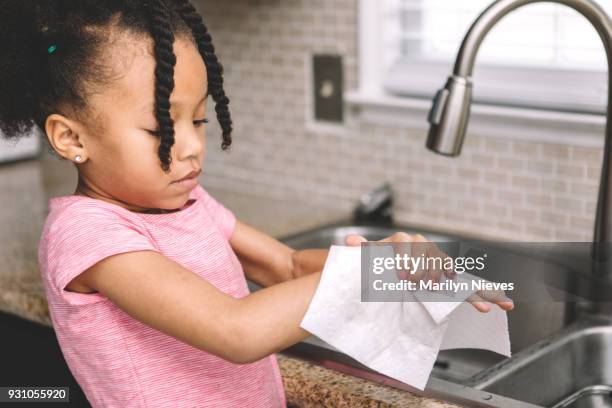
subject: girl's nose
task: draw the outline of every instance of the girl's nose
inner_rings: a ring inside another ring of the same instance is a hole
[[[177,153],[177,158],[181,161],[188,160],[193,157],[200,158],[203,154],[205,143],[205,138],[204,131],[192,126],[188,126],[181,129],[176,129],[175,140],[175,145]]]

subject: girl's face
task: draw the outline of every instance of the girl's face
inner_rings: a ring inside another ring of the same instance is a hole
[[[175,87],[170,97],[171,111],[175,132],[175,142],[171,149],[170,171],[166,173],[162,170],[157,151],[161,139],[149,132],[158,130],[154,112],[154,79],[155,62],[151,52],[153,42],[128,36],[124,41],[115,42],[113,66],[121,76],[101,93],[93,95],[89,101],[92,112],[100,112],[99,117],[94,119],[104,131],[91,134],[86,131],[79,135],[84,161],[79,166],[79,183],[76,194],[82,194],[117,204],[132,211],[144,211],[148,209],[174,209],[182,207],[187,202],[192,189],[172,182],[182,178],[192,171],[201,169],[205,153],[205,129],[203,123],[197,123],[205,118],[208,89],[206,67],[195,45],[190,41],[177,37],[173,48],[177,59],[174,76]]]

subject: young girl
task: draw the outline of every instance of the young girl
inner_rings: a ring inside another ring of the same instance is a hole
[[[79,179],[73,195],[52,198],[39,245],[39,263],[54,328],[68,366],[93,407],[284,407],[286,403],[282,380],[274,353],[310,336],[299,326],[317,286],[328,250],[296,251],[240,221],[198,184],[205,153],[206,99],[212,96],[225,150],[231,145],[232,123],[223,86],[222,70],[204,22],[188,0],[9,0],[0,7],[0,26],[3,42],[0,52],[0,128],[7,138],[16,137],[36,126],[43,130],[51,152],[76,164]],[[250,295],[245,278],[265,288]],[[414,238],[400,232],[389,241],[408,241]],[[346,244],[358,246],[364,237],[351,236]],[[485,303],[473,302],[479,310],[488,310]]]

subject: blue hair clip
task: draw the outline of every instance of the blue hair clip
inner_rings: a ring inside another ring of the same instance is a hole
[[[52,54],[57,48],[58,47],[54,44],[49,47],[47,51],[48,51],[48,54]]]

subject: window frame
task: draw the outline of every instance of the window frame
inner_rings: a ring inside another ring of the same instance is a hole
[[[401,96],[391,93],[388,87],[389,70],[394,56],[384,51],[389,45],[388,31],[383,30],[388,11],[381,0],[359,0],[358,33],[358,50],[359,87],[355,90],[350,90],[345,93],[345,100],[359,119],[380,124],[394,124],[424,130],[428,129],[427,116],[431,102],[424,91],[420,96]],[[475,101],[472,106],[468,132],[478,133],[484,136],[519,139],[593,147],[603,147],[605,124],[605,113],[592,111],[572,112],[569,106],[564,110],[525,106],[494,104]],[[497,73],[516,74],[516,68],[499,68]],[[483,87],[495,80],[495,72],[483,80]],[[557,77],[562,78],[571,72],[557,72]],[[527,81],[538,83],[538,77],[530,76]],[[448,69],[448,76],[451,72],[446,63],[437,71]],[[605,72],[605,93],[607,101],[607,72]],[[443,79],[438,85],[438,89],[445,85]],[[536,72],[536,75],[548,75],[543,72]],[[433,67],[424,67],[423,72]]]

